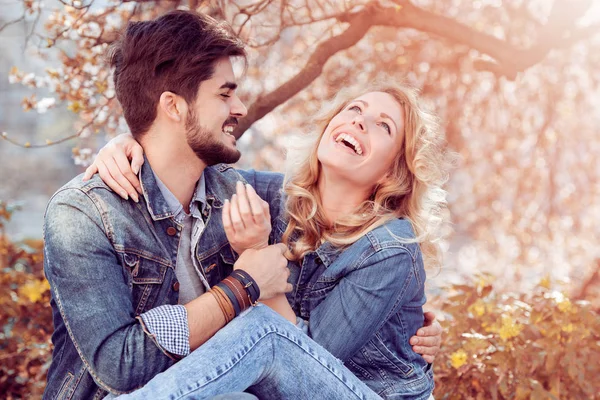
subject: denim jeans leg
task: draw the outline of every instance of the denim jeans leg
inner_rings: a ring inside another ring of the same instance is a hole
[[[266,306],[260,305],[243,313],[222,329],[206,343],[163,373],[159,374],[144,387],[132,393],[117,397],[121,399],[167,399],[171,400],[208,399],[220,394],[247,390],[263,400],[290,398],[307,398],[380,399],[377,395],[353,374],[337,359],[293,325]]]

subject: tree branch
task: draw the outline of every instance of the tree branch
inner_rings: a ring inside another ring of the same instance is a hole
[[[255,122],[302,90],[315,80],[321,73],[326,62],[334,55],[338,52],[353,46],[363,37],[372,25],[371,15],[374,9],[373,7],[368,7],[358,12],[350,15],[347,20],[351,24],[344,32],[337,36],[332,37],[318,45],[302,70],[297,73],[294,77],[273,91],[257,99],[248,110],[248,115],[240,121],[240,123],[234,134],[238,138]]]
[[[246,117],[242,120],[235,133],[235,137],[240,137],[252,124],[305,88],[319,76],[327,60],[340,51],[353,46],[361,39],[372,26],[385,26],[399,28],[411,28],[421,32],[431,34],[450,41],[467,46],[491,57],[494,61],[479,60],[474,63],[475,69],[490,71],[498,76],[504,76],[510,79],[515,79],[517,74],[538,63],[555,47],[566,47],[598,31],[600,27],[588,27],[570,34],[566,31],[587,11],[591,4],[591,0],[579,0],[575,1],[557,0],[554,4],[547,23],[538,29],[538,43],[530,48],[524,49],[515,47],[506,41],[464,25],[453,19],[419,8],[407,0],[398,0],[396,7],[383,7],[373,2],[360,11],[340,16],[338,20],[351,24],[346,31],[319,44],[302,70],[287,82],[271,92],[257,99],[250,108]]]
[[[484,61],[475,63],[478,70],[488,70],[499,76],[505,76],[510,79],[515,79],[517,74],[538,63],[559,43],[564,47],[581,39],[582,35],[576,34],[566,39],[565,34],[570,27],[588,10],[591,4],[591,0],[579,0],[575,1],[557,0],[553,6],[547,23],[538,30],[538,41],[534,46],[524,49],[516,48],[508,42],[466,26],[453,19],[430,12],[417,7],[408,1],[400,1],[401,5],[396,8],[382,7],[374,15],[373,25],[390,26],[401,28],[412,28],[422,32],[432,34],[456,43],[465,45],[493,58],[495,62]]]

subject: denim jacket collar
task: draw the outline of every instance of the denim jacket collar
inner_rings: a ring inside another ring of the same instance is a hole
[[[144,162],[141,167],[139,175],[140,177],[140,182],[148,211],[153,220],[156,221],[168,218],[174,216],[173,210],[163,196],[157,183],[152,169],[146,156],[144,154]]]
[[[317,248],[315,252],[322,262],[325,267],[327,267],[333,263],[338,258],[341,253],[342,249],[333,245],[329,242],[325,242],[318,248]]]
[[[152,169],[145,155],[144,156],[144,162],[140,170],[140,179],[143,195],[146,201],[148,211],[154,221],[165,219],[174,216],[172,208],[162,194],[158,186]],[[230,198],[231,193],[235,193],[235,186],[236,182],[231,182],[230,178],[225,177],[222,173],[231,167],[226,164],[220,164],[204,168],[203,174],[206,202],[212,206],[219,208],[223,206],[224,199]],[[196,192],[193,200],[203,201]]]
[[[230,177],[223,175],[223,171],[233,168],[229,165],[225,164],[219,164],[205,168],[204,172],[206,193],[206,200],[212,207],[221,208],[223,205],[225,199],[229,199],[234,192],[235,194],[236,181],[232,181]],[[238,175],[238,179],[244,183],[246,183],[243,177]]]

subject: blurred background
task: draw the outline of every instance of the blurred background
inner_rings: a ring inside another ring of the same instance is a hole
[[[447,187],[452,225],[446,231],[444,267],[428,274],[428,299],[446,328],[442,353],[436,360],[436,398],[598,398],[598,388],[600,260],[600,110],[600,0],[410,0],[294,0],[200,1],[0,0],[0,160],[0,250],[3,292],[0,302],[5,308],[2,315],[0,387],[10,399],[40,395],[49,360],[51,324],[47,304],[49,293],[41,272],[40,244],[44,206],[54,191],[83,170],[103,143],[127,128],[121,116],[104,54],[128,20],[150,19],[175,8],[196,9],[228,22],[249,46],[249,66],[243,73],[239,92],[250,110],[238,131],[242,157],[238,167],[283,171],[285,155],[282,149],[291,136],[311,130],[311,115],[342,86],[363,85],[381,76],[395,76],[419,88],[429,107],[438,114],[450,148],[460,155]]]

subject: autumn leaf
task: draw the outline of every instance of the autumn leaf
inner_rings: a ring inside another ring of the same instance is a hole
[[[460,349],[450,355],[451,364],[453,368],[457,369],[464,365],[466,363],[467,359],[467,354],[464,350]]]
[[[26,298],[30,303],[35,303],[43,299],[43,294],[47,292],[50,288],[48,281],[44,279],[38,279],[40,280],[31,281],[22,286],[18,289],[18,293],[20,297]]]

